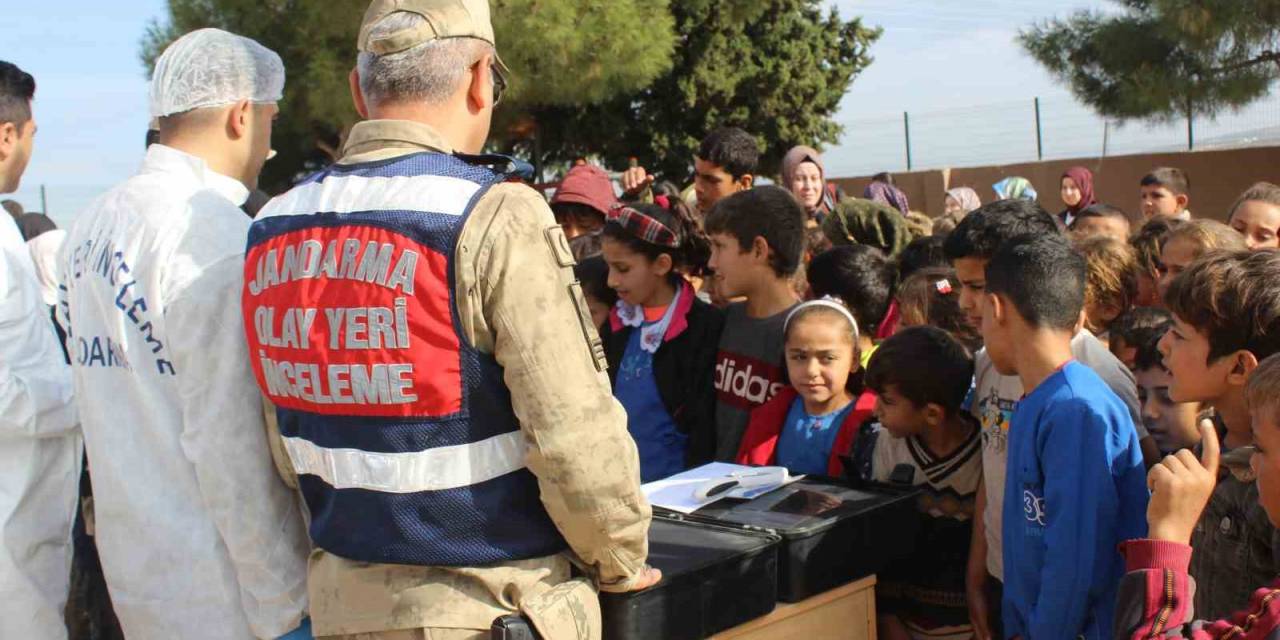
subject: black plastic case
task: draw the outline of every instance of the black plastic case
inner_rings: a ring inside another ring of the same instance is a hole
[[[654,513],[662,518],[722,525],[773,534],[781,538],[778,554],[778,598],[784,602],[797,602],[882,570],[891,562],[912,553],[919,522],[916,512],[917,490],[906,487],[861,483],[855,488],[834,479],[806,478],[748,501],[722,500],[685,515],[656,508]]]
[[[715,525],[659,519],[654,518],[649,533],[649,563],[663,572],[662,580],[652,588],[643,591],[623,594],[600,593],[604,640],[694,640],[706,637],[768,614],[776,605],[778,537],[769,534]]]

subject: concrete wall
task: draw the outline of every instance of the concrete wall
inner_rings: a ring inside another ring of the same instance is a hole
[[[1280,183],[1280,147],[1258,147],[1231,150],[1139,155],[1040,162],[1010,165],[924,171],[893,174],[895,182],[908,196],[911,208],[933,217],[943,215],[945,193],[948,188],[966,186],[973,188],[985,204],[995,198],[991,185],[1005,177],[1022,176],[1030,180],[1038,192],[1040,203],[1053,214],[1064,209],[1059,193],[1061,175],[1068,167],[1080,165],[1090,169],[1095,177],[1095,193],[1099,202],[1117,206],[1133,214],[1139,213],[1139,181],[1153,168],[1161,166],[1179,167],[1188,173],[1190,184],[1190,208],[1196,217],[1210,217],[1223,220],[1238,195],[1255,182],[1264,181]],[[832,179],[850,195],[860,196],[871,179],[866,177]]]

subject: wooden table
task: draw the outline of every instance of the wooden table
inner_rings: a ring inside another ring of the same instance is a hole
[[[876,622],[874,592],[875,577],[871,576],[793,604],[779,603],[775,610],[768,615],[713,636],[713,640],[769,640],[799,638],[807,640],[876,640]]]

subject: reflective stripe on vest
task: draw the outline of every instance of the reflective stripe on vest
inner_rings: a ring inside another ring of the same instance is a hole
[[[526,446],[522,432],[514,431],[470,444],[439,447],[417,452],[381,453],[350,449],[325,448],[299,437],[284,438],[284,444],[297,473],[315,475],[336,489],[361,489],[393,493],[409,493],[453,489],[481,483],[523,469]]]
[[[380,162],[329,167],[268,204],[251,228],[246,258],[243,310],[254,372],[263,391],[276,404],[281,434],[312,517],[310,533],[316,546],[357,561],[440,566],[474,566],[549,555],[564,549],[565,543],[541,504],[536,478],[525,468],[526,445],[496,360],[468,345],[457,319],[452,261],[460,232],[475,203],[501,176],[446,154],[420,153]]]

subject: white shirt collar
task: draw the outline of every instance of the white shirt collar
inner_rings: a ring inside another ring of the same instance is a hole
[[[226,198],[236,206],[242,206],[247,200],[250,192],[240,181],[212,170],[203,159],[171,147],[156,143],[148,148],[142,167],[141,173],[154,172],[185,173],[199,185],[212,190]]]

